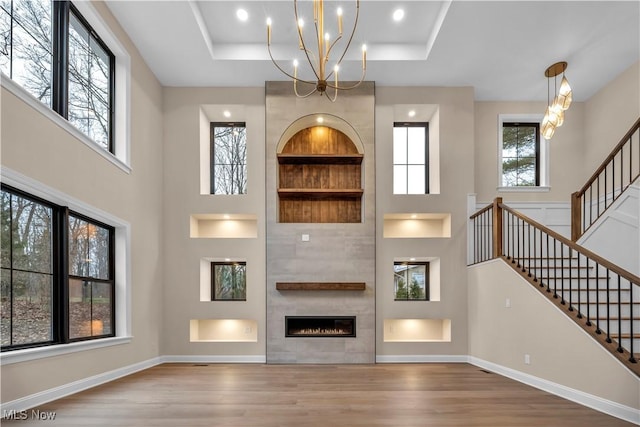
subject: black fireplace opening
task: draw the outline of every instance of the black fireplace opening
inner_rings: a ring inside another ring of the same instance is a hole
[[[285,337],[356,337],[356,316],[285,316]]]

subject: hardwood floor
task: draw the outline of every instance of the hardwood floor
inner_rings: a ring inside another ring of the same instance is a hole
[[[42,413],[55,412],[55,420],[43,421],[33,419],[19,420],[3,420],[2,425],[37,426],[191,426],[238,427],[399,427],[403,426],[572,427],[612,427],[633,425],[468,364],[301,365],[164,364],[37,408]]]

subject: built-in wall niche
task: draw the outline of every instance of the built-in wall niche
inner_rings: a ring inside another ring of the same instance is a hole
[[[258,324],[256,320],[248,319],[190,319],[190,342],[258,342]]]
[[[383,238],[451,238],[451,214],[445,213],[394,213],[392,214],[384,214],[383,225]]]
[[[361,222],[361,202],[363,194],[361,165],[363,160],[363,155],[349,137],[339,130],[323,125],[314,125],[301,130],[292,136],[277,154],[278,168],[279,223],[357,223]]]
[[[383,337],[384,342],[451,342],[451,319],[385,319]]]
[[[441,299],[441,277],[440,279],[441,263],[440,258],[436,257],[403,257],[401,258],[395,258],[393,263],[428,263],[428,269],[429,275],[427,283],[428,287],[428,300],[425,302],[439,302]],[[409,300],[405,301],[397,301],[401,304],[412,304],[419,303],[421,300]]]
[[[194,214],[190,216],[190,238],[257,238],[258,234],[257,219],[257,215],[245,214]]]

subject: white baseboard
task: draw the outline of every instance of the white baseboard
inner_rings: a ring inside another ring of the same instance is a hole
[[[376,355],[376,363],[468,363],[468,355]]]
[[[167,355],[165,356],[160,356],[161,363],[259,363],[266,363],[266,355],[230,355],[226,356],[206,355],[197,356],[191,355]]]
[[[635,424],[640,426],[640,410],[587,393],[525,373],[472,356],[468,356],[468,362],[471,364],[528,385],[558,396],[615,417]]]
[[[145,361],[107,372],[83,379],[21,398],[1,404],[0,407],[0,413],[5,413],[13,411],[20,412],[70,395],[117,379],[157,365],[161,363],[160,358],[156,357]]]
[[[543,379],[472,356],[462,355],[378,355],[375,363],[469,363],[474,365],[585,406],[640,426],[640,410],[636,409]],[[168,355],[154,358],[118,369],[100,374],[5,403],[0,405],[0,414],[13,411],[20,412],[114,380],[163,363],[266,363],[266,355],[245,356],[241,355],[221,356],[206,355],[202,356],[184,355]]]

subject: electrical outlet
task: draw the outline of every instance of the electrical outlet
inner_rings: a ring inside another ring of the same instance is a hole
[[[244,329],[245,334],[251,334],[252,330],[252,328],[250,327],[245,327],[245,331]]]
[[[301,240],[304,242],[309,242],[310,240],[310,235],[308,234],[302,234],[301,236]]]
[[[510,308],[511,306],[511,302],[509,298],[506,298],[505,302],[505,306],[506,308]]]
[[[530,355],[529,354],[525,354],[524,357],[524,363],[528,365],[532,364],[531,363]]]

